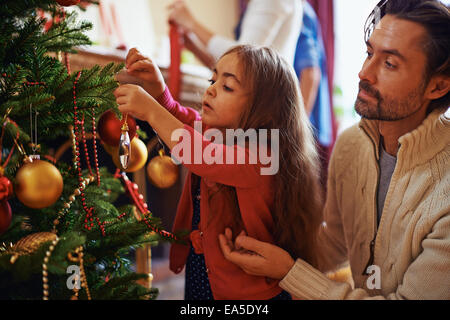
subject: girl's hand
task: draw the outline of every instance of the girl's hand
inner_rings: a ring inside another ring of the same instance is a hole
[[[168,6],[169,12],[169,23],[174,23],[182,28],[186,32],[193,31],[195,26],[196,22],[190,11],[186,5],[185,1],[181,0],[178,0]]]
[[[126,59],[126,67],[127,69],[126,74],[122,73],[118,73],[117,80],[122,83],[132,83],[141,85],[152,97],[157,98],[165,91],[165,82],[161,72],[157,65],[148,57],[139,52],[136,48],[129,49]]]
[[[158,104],[156,100],[151,96],[141,87],[137,85],[126,84],[124,85],[120,85],[114,92],[115,97],[117,102],[119,106],[119,110],[124,113],[128,113],[134,117],[138,119],[150,122],[150,118],[153,110]]]
[[[124,113],[128,113],[138,119],[146,121],[157,133],[162,140],[171,150],[178,142],[178,138],[172,140],[172,136],[175,131],[183,129],[184,124],[162,106],[140,86],[131,84],[125,84],[119,86],[114,92],[120,111]]]

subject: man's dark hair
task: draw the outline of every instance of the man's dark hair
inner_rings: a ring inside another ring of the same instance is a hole
[[[427,31],[427,36],[424,40],[424,49],[427,59],[427,63],[425,71],[425,80],[428,82],[432,76],[439,74],[450,76],[450,12],[449,7],[436,0],[389,0],[386,4],[385,14],[393,15],[397,18],[414,22],[423,26]],[[428,111],[430,112],[438,108],[447,108],[450,103],[450,92],[444,96],[431,102]]]

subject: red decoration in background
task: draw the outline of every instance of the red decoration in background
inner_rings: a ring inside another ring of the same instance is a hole
[[[4,176],[0,176],[0,235],[7,231],[11,223],[12,219],[12,213],[11,208],[7,200],[13,195],[13,186],[11,182],[8,178]],[[17,124],[13,121],[8,118],[3,124],[3,129],[0,138],[0,167],[2,171],[7,165],[12,155],[15,148],[15,143],[12,147],[4,163],[2,164],[1,154],[3,153],[3,138],[5,131],[5,127],[8,122],[12,123],[14,125],[18,128]],[[19,130],[17,130],[15,141],[19,138]],[[6,74],[3,75],[6,76]]]
[[[124,116],[122,120],[119,120],[114,112],[109,110],[102,114],[99,120],[97,130],[99,135],[103,142],[111,146],[118,146],[121,134],[121,129],[124,122]],[[135,119],[128,115],[127,120],[129,131],[130,140],[136,135],[136,123]]]
[[[181,83],[181,72],[180,68],[181,62],[182,38],[177,26],[171,22],[170,27],[170,47],[171,61],[169,69],[169,81],[168,86],[171,93],[174,99],[177,100],[179,99]]]
[[[8,202],[9,201],[4,200],[0,202],[0,235],[4,233],[9,227],[11,223],[12,219],[12,215],[11,208]]]
[[[57,3],[63,6],[70,6],[78,4],[81,1],[79,0],[56,0]]]
[[[116,49],[121,50],[126,50],[127,48],[124,35],[122,31],[120,22],[116,12],[116,8],[114,3],[108,3],[108,8],[103,2],[99,2],[99,12],[102,26],[106,35],[111,36],[116,36],[118,41]]]
[[[49,15],[51,14],[47,12],[47,13],[40,9],[38,11],[39,16],[46,19],[46,22],[43,29],[44,29],[44,32],[46,32],[52,27],[53,23],[59,23],[61,19],[63,19],[65,15],[64,9],[62,7],[61,10],[58,12],[53,16]]]
[[[13,194],[13,186],[11,182],[7,177],[3,176],[1,176],[0,179],[0,201],[2,201],[6,200],[12,196]]]
[[[80,2],[80,6],[84,9],[85,9],[90,5],[92,4],[86,0],[81,0]]]
[[[160,230],[159,228],[153,226],[147,221],[146,216],[152,214],[148,209],[148,205],[145,203],[143,195],[139,193],[138,186],[136,183],[132,183],[124,172],[120,173],[120,169],[117,169],[115,175],[116,178],[121,178],[125,188],[126,192],[132,200],[134,204],[141,213],[142,215],[142,219],[148,228],[162,236],[173,240],[177,240],[177,237],[173,234],[164,230]]]
[[[114,3],[111,3],[110,6],[112,19],[113,25],[116,31],[118,39],[119,39],[119,43],[116,48],[116,49],[126,51],[127,49],[127,47],[125,43],[125,38],[122,32],[122,30],[118,21],[118,18],[116,13],[116,9]]]

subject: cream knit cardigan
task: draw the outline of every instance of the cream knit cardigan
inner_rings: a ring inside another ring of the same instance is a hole
[[[386,198],[380,223],[377,229],[377,188],[379,176],[379,143],[380,137],[376,121],[365,120],[343,132],[336,143],[329,167],[328,194],[324,212],[324,224],[320,231],[320,251],[323,255],[320,270],[330,272],[349,261],[354,281],[354,290],[349,284],[332,281],[321,272],[300,259],[280,283],[281,287],[296,297],[303,299],[450,299],[450,109],[433,111],[419,127],[400,138],[396,165]],[[371,243],[374,239],[373,261],[369,265],[379,266],[380,288],[369,289],[367,283],[373,288],[374,273],[363,275],[370,259]]]

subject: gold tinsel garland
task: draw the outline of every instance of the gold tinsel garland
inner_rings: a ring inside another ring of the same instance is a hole
[[[53,251],[59,240],[57,233],[56,227],[59,223],[60,218],[65,214],[75,200],[76,196],[80,195],[80,190],[76,189],[73,194],[69,196],[69,201],[65,202],[62,209],[57,213],[57,217],[53,223],[53,228],[52,232],[39,232],[31,234],[22,238],[15,244],[9,243],[7,246],[4,242],[0,248],[0,254],[11,254],[10,263],[14,264],[20,256],[33,254],[35,252],[46,242],[52,241],[52,243],[46,252],[44,257],[42,275],[43,273],[43,300],[48,300],[49,295],[48,274],[48,270],[47,265]],[[85,288],[89,301],[91,298],[85,273],[84,269],[83,252],[82,246],[75,248],[73,255],[70,251],[67,256],[69,261],[80,263],[81,280],[82,286]],[[84,188],[95,179],[91,176],[84,179],[81,185]],[[78,299],[78,289],[74,288],[74,294],[71,299]]]

